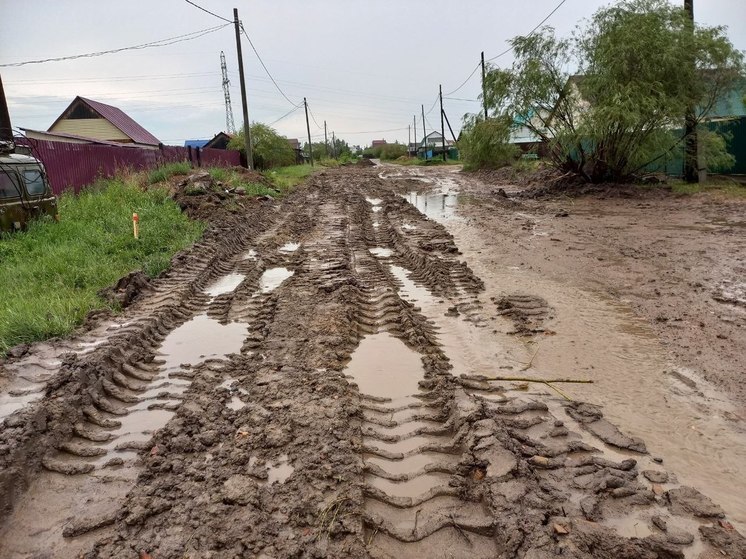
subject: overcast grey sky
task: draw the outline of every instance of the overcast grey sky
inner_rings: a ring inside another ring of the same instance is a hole
[[[369,144],[372,139],[407,141],[407,127],[416,113],[419,128],[421,103],[427,112],[436,100],[439,82],[447,93],[458,87],[478,64],[481,50],[489,58],[505,50],[508,38],[527,33],[557,6],[559,0],[508,1],[504,0],[386,0],[366,1],[334,0],[194,0],[198,4],[230,20],[234,6],[265,63],[290,100],[300,103],[305,95],[317,122],[353,144]],[[234,32],[231,26],[194,40],[159,48],[121,52],[100,57],[0,68],[14,126],[46,130],[76,94],[118,106],[167,144],[181,144],[186,139],[211,137],[226,126],[219,60],[220,50],[225,51],[231,83],[231,96],[236,124],[240,127],[241,111]],[[181,0],[115,2],[106,0],[0,0],[0,64],[119,48],[181,35],[223,23]],[[272,85],[244,38],[243,47],[251,120],[271,123],[293,108]],[[696,0],[695,19],[703,24],[728,26],[728,35],[737,48],[746,51],[746,0]],[[548,21],[560,35],[568,35],[578,21],[610,2],[599,0],[567,0]],[[445,110],[455,128],[464,113],[477,110],[481,75],[477,71],[465,86],[445,100]],[[301,109],[273,125],[280,133],[292,138],[306,139],[305,120]],[[427,115],[428,131],[440,126],[437,108]],[[510,53],[494,61],[503,67],[511,63]],[[323,131],[311,122],[311,135],[323,138]]]

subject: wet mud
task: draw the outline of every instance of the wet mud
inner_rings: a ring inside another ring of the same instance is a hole
[[[152,283],[120,316],[104,319],[76,338],[35,347],[4,366],[6,385],[0,404],[4,416],[0,444],[3,517],[0,539],[1,557],[173,558],[194,557],[568,557],[599,558],[744,556],[746,545],[723,504],[680,482],[666,455],[650,454],[647,442],[598,402],[584,403],[572,386],[546,381],[566,372],[537,362],[536,340],[559,338],[565,303],[494,277],[486,260],[476,257],[474,240],[462,245],[471,217],[461,208],[461,179],[450,170],[361,167],[320,172],[280,202],[230,215],[193,248],[176,258],[170,272]]]

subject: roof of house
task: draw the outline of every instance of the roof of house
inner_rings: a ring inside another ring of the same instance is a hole
[[[79,96],[77,96],[68,107],[55,121],[48,130],[50,130],[69,113],[76,103],[82,102],[102,117],[107,120],[135,143],[151,145],[158,145],[160,142],[157,138],[145,129],[119,108]]]
[[[371,146],[387,145],[387,141],[384,139],[385,140],[373,140]]]
[[[287,138],[287,140],[290,145],[293,149],[300,149],[300,142],[299,140],[295,138],[291,139],[292,138]]]
[[[118,142],[96,139],[67,133],[44,131],[21,127],[20,129],[24,131],[27,135],[30,133],[35,136],[39,136],[40,139],[45,139],[54,140],[54,138],[63,138],[77,140],[83,143],[121,147],[131,147],[136,148],[137,146],[125,144]]]
[[[194,139],[196,140],[185,140],[184,145],[184,147],[201,148],[205,146],[210,140],[205,139],[203,140],[198,140]]]

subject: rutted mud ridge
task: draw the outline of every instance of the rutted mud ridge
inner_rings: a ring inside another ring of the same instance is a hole
[[[595,406],[564,402],[555,392],[494,379],[503,363],[481,361],[458,337],[496,342],[488,323],[499,314],[495,304],[481,300],[482,282],[461,260],[452,236],[395,191],[412,187],[406,176],[379,178],[376,168],[325,171],[282,201],[276,210],[251,211],[212,232],[116,321],[89,332],[87,354],[58,356],[64,363],[49,375],[42,366],[35,380],[44,385],[38,401],[24,404],[6,418],[0,443],[6,523],[0,536],[0,556],[137,557],[142,550],[155,558],[210,557],[609,557],[696,557],[721,550],[732,557],[744,557],[746,547],[719,507],[695,490],[677,485],[675,476],[647,454],[643,443],[616,429]],[[530,305],[532,321],[542,308]]]

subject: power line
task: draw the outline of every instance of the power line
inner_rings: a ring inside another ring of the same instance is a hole
[[[439,98],[440,97],[436,95],[436,97],[432,105],[428,111],[424,114],[426,115],[430,114],[435,107],[438,102]]]
[[[271,126],[289,116],[300,108],[300,106],[297,106],[292,109],[274,121],[268,124],[270,125],[267,126]]]
[[[527,34],[526,37],[530,36],[544,24],[567,0],[562,0],[548,15]],[[513,48],[511,45],[510,47],[497,55],[493,57],[488,59],[488,61],[494,60],[510,52]]]
[[[309,113],[314,123],[319,129],[323,129],[323,127],[319,125],[317,120],[316,120],[314,115],[310,107],[311,106],[308,107]]]
[[[189,0],[185,0],[187,3],[217,18],[229,23],[233,24],[234,22],[231,20],[218,15],[204,8]]]
[[[242,22],[240,24],[241,30],[246,37],[250,45],[256,56],[270,79],[280,93],[292,106],[297,107],[300,105],[295,103],[284,93],[284,92],[279,86],[269,71],[258,52],[245,29]]]
[[[225,24],[186,34],[142,44],[103,51],[60,57],[34,60],[12,63],[0,64],[0,67],[16,67],[31,64],[39,64],[49,62],[54,62],[84,58],[96,57],[120,52],[130,50],[137,50],[149,48],[161,47],[192,40],[217,31],[226,27],[229,24]]]
[[[447,96],[451,95],[459,90],[466,85],[467,82],[469,81],[479,68],[481,66],[481,62],[477,64],[477,65],[469,75],[458,87],[451,91],[445,94]]]

